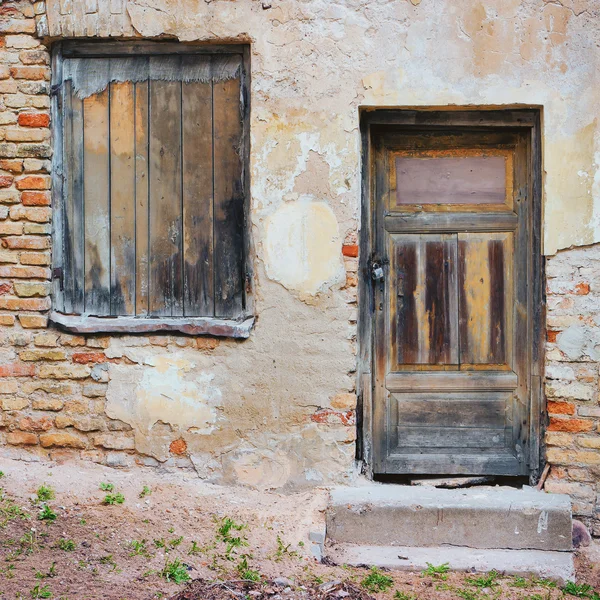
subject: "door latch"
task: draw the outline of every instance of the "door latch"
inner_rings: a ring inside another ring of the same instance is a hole
[[[373,262],[371,266],[371,275],[373,280],[375,281],[382,280],[384,277],[384,272],[383,268],[381,264],[377,262]]]

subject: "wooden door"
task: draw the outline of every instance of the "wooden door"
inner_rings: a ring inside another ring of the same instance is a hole
[[[374,242],[370,267],[374,297],[373,416],[373,465],[375,474],[475,474],[528,475],[533,467],[531,442],[532,344],[534,335],[532,265],[532,203],[531,136],[528,130],[505,128],[393,127],[372,127]]]

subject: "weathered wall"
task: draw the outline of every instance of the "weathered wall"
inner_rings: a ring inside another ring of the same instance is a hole
[[[543,107],[545,252],[600,242],[599,24],[600,8],[595,0],[491,0],[473,3],[436,0],[255,1],[251,0],[50,0],[46,3],[21,0],[2,4],[0,88],[0,237],[0,337],[0,390],[4,412],[0,434],[5,454],[60,457],[77,451],[87,458],[115,465],[137,462],[192,467],[208,479],[266,486],[347,480],[353,474],[355,430],[356,249],[360,200],[359,106],[535,105]],[[89,36],[106,38],[171,36],[186,41],[240,41],[252,44],[251,178],[257,326],[248,342],[176,336],[71,336],[46,328],[48,292],[48,77],[46,44],[55,39]],[[554,470],[552,485],[563,475],[570,483],[586,476],[579,511],[591,519],[595,505],[593,464],[599,463],[597,381],[599,356],[584,353],[575,358],[559,345],[550,347],[548,374],[552,417],[548,439],[550,461],[572,468]],[[594,246],[559,253],[549,263],[567,265],[565,290],[549,291],[549,325],[558,331],[563,309],[571,315],[562,335],[571,343],[570,327],[586,327],[586,340],[593,338],[595,291],[581,261],[599,252]],[[579,287],[579,276],[593,287]]]

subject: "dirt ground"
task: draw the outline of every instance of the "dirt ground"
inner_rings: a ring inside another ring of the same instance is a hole
[[[386,572],[319,564],[310,553],[309,531],[322,531],[327,494],[325,489],[287,495],[236,488],[225,488],[202,483],[191,473],[158,473],[152,470],[119,471],[92,464],[72,463],[57,465],[0,460],[0,600],[48,598],[67,600],[133,600],[171,598],[175,600],[274,599],[366,600],[371,598],[403,600],[461,598],[465,600],[525,599],[536,600],[583,597],[600,600],[600,546],[594,546],[577,557],[578,582],[565,590],[550,582],[492,574],[488,575],[446,572],[436,564],[430,573]]]

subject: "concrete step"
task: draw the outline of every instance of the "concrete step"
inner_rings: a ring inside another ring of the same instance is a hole
[[[555,580],[563,583],[576,580],[572,552],[528,550],[476,549],[460,547],[435,547],[419,548],[403,546],[359,546],[348,544],[339,544],[327,549],[327,558],[337,564],[357,565],[366,565],[397,570],[418,571],[426,570],[428,564],[439,565],[447,563],[452,570],[474,572],[487,572],[494,570],[511,575],[525,576],[532,575],[539,578]]]
[[[532,488],[519,489],[498,486],[461,489],[443,489],[371,483],[360,487],[342,487],[333,489],[327,515],[327,537],[331,542],[375,546],[438,547],[446,545],[485,549],[568,551],[572,549],[572,532],[571,505],[569,496],[540,492]]]

